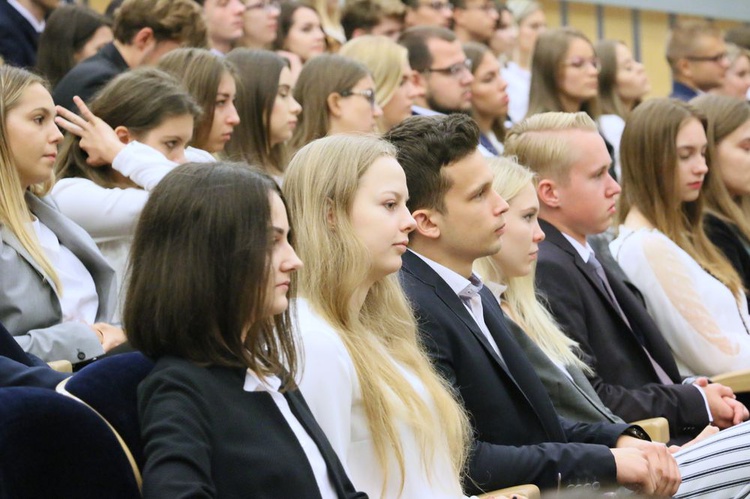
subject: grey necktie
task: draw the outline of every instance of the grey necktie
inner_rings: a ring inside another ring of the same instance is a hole
[[[607,277],[601,264],[597,259],[594,253],[590,252],[588,261],[586,265],[593,269],[599,278],[611,302],[629,328],[632,330],[632,326],[620,306],[610,285]],[[660,381],[664,384],[674,384],[665,371],[651,355],[643,344],[641,347],[649,360]]]

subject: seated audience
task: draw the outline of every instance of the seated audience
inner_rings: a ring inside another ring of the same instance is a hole
[[[517,42],[518,32],[512,13],[502,0],[494,0],[494,6],[498,13],[498,19],[492,36],[487,44],[498,59],[501,65],[505,68],[507,63],[511,60]]]
[[[125,266],[136,223],[151,191],[175,165],[189,161],[212,161],[210,154],[187,147],[193,133],[193,121],[202,112],[194,100],[172,76],[156,68],[138,68],[116,77],[100,91],[91,103],[90,111],[81,101],[81,117],[60,107],[58,122],[70,132],[64,141],[55,164],[56,183],[50,195],[62,213],[88,231],[116,273],[119,290],[123,282]]]
[[[499,18],[499,14],[493,0],[451,0],[454,7],[453,14],[453,24],[452,28],[458,39],[463,43],[473,42],[484,44],[488,44],[493,36],[496,29]]]
[[[158,67],[180,80],[202,109],[202,113],[194,122],[191,146],[215,154],[223,151],[240,119],[235,105],[236,85],[236,69],[231,62],[206,50],[185,48],[175,50],[161,59]]]
[[[411,115],[415,98],[421,95],[423,89],[414,84],[414,73],[409,64],[407,50],[402,46],[383,36],[365,35],[346,43],[341,49],[340,54],[358,61],[365,65],[372,74],[376,91],[375,98],[378,105],[383,111],[382,115],[378,120],[378,130],[387,131]]]
[[[65,74],[73,67],[84,60],[97,54],[103,46],[113,41],[113,34],[109,23],[101,14],[83,5],[63,5],[52,12],[46,22],[46,27],[40,38],[36,64],[36,70],[49,81],[50,85],[54,87]]]
[[[750,219],[748,215],[747,205],[750,200],[750,155],[747,151],[750,147],[750,105],[746,101],[726,96],[704,95],[693,99],[690,103],[707,118],[707,163],[712,166],[707,175],[715,177],[706,187],[704,194],[704,226],[709,239],[725,255],[741,278],[745,291],[750,290]]]
[[[377,120],[383,113],[376,100],[375,85],[368,69],[361,63],[347,57],[327,54],[317,57],[305,65],[299,76],[293,93],[295,100],[299,102],[303,110],[299,124],[292,135],[291,146],[297,150],[314,140],[329,135],[341,133],[373,133],[376,127]]]
[[[703,194],[712,182],[721,182],[721,177],[708,175],[706,125],[705,119],[687,104],[671,99],[654,99],[644,103],[631,113],[622,138],[621,151],[623,186],[618,208],[619,235],[610,245],[611,251],[629,278],[642,292],[648,308],[672,350],[682,375],[709,375],[750,367],[750,317],[741,279],[729,261],[703,232]]]
[[[0,67],[0,198],[0,276],[0,319],[24,350],[46,361],[67,360],[76,363],[97,357],[125,342],[125,336],[121,328],[107,324],[114,310],[115,296],[114,273],[87,233],[63,215],[48,201],[40,198],[50,191],[53,181],[52,170],[62,136],[54,120],[56,112],[52,98],[41,78],[26,71],[7,65]]]
[[[512,128],[506,140],[506,151],[537,173],[537,192],[540,203],[540,224],[547,238],[539,246],[537,284],[561,329],[579,344],[582,358],[588,366],[588,377],[600,398],[619,417],[631,421],[661,416],[668,420],[673,441],[683,442],[694,437],[710,422],[725,429],[747,418],[744,407],[730,399],[734,396],[731,390],[719,384],[707,385],[705,377],[683,385],[675,360],[665,339],[643,305],[610,267],[596,266],[606,259],[601,251],[596,254],[586,238],[602,232],[610,225],[620,187],[608,172],[610,160],[594,121],[582,113],[544,113],[529,118]]]
[[[598,88],[601,111],[598,121],[601,134],[614,150],[614,169],[618,179],[621,175],[619,160],[619,147],[620,141],[627,117],[632,110],[650,90],[650,84],[643,65],[634,59],[631,52],[624,43],[614,40],[602,40],[595,45],[595,52],[600,64],[600,70],[598,76]]]
[[[325,52],[327,48],[325,34],[321,26],[321,20],[314,8],[294,0],[285,0],[281,3],[278,21],[278,29],[276,37],[272,45],[272,49],[287,51],[298,56],[303,64],[314,57]]]
[[[206,25],[208,42],[211,51],[218,55],[223,55],[229,52],[237,41],[242,37],[245,23],[243,16],[246,9],[245,0],[195,0],[202,8]]]
[[[226,146],[225,155],[234,161],[243,161],[262,169],[280,183],[288,162],[286,142],[291,138],[298,121],[298,117],[302,109],[292,94],[295,84],[293,80],[288,61],[275,53],[269,51],[238,48],[229,53],[227,59],[236,67],[239,83],[236,104],[240,118],[240,122]]]
[[[742,100],[747,100],[747,96],[750,89],[750,50],[742,48],[733,44],[727,44],[727,55],[729,62],[729,66],[726,71],[724,80],[721,86],[710,91],[713,93],[730,96]]]
[[[536,43],[532,64],[529,105],[527,117],[546,112],[585,112],[594,119],[599,117],[598,86],[599,62],[595,54],[593,45],[583,33],[573,28],[550,29],[541,34]]]
[[[235,44],[236,47],[242,47],[256,49],[270,49],[272,44],[276,38],[278,29],[280,11],[279,0],[248,0],[245,6],[243,35]]]
[[[292,226],[300,228],[296,236],[296,248],[308,264],[298,273],[300,298],[296,302],[296,316],[305,357],[299,386],[319,424],[347,469],[356,488],[363,490],[371,497],[400,497],[461,498],[460,482],[468,438],[468,422],[446,383],[435,373],[419,344],[416,322],[396,276],[414,221],[405,205],[408,197],[405,176],[391,145],[373,137],[336,136],[314,141],[297,153],[291,163],[284,184]]]
[[[35,66],[40,35],[45,30],[45,19],[59,4],[61,0],[47,0],[43,1],[33,0],[0,0],[0,57],[4,57],[8,64],[20,67],[32,68]]]
[[[341,22],[347,41],[365,35],[385,36],[396,42],[404,27],[405,5],[399,0],[348,0],[344,5],[341,15]]]
[[[510,97],[509,110],[509,117],[514,122],[519,122],[528,114],[532,61],[538,36],[544,32],[547,26],[545,14],[539,2],[528,0],[512,0],[507,3],[517,27],[517,36],[512,58],[507,64],[503,71],[503,76],[508,83],[508,93]]]
[[[164,54],[180,46],[204,47],[206,43],[206,27],[200,7],[192,0],[126,0],[116,12],[113,27],[114,42],[106,45],[94,56],[73,67],[59,82],[54,89],[53,96],[55,103],[75,112],[73,97],[78,96],[85,102],[89,101],[98,90],[117,75],[130,69],[145,65],[155,65]]]
[[[416,222],[400,273],[404,289],[415,310],[422,339],[434,364],[451,384],[470,415],[473,437],[463,490],[473,493],[519,483],[533,483],[543,489],[573,485],[619,483],[652,494],[670,495],[676,490],[680,480],[677,466],[665,448],[637,438],[645,436],[639,428],[626,425],[601,423],[589,425],[560,419],[533,368],[511,336],[498,302],[471,271],[475,260],[499,251],[508,205],[492,188],[493,173],[477,149],[480,131],[471,118],[461,114],[448,116],[410,117],[385,135],[397,147],[397,160],[404,167],[410,199],[406,202]]]
[[[406,9],[404,19],[405,28],[417,26],[438,26],[448,28],[451,23],[453,15],[453,5],[447,0],[401,0],[404,4]]]
[[[468,112],[471,108],[471,85],[473,81],[471,70],[471,62],[465,55],[461,44],[453,32],[445,28],[424,26],[407,29],[399,39],[399,43],[408,49],[409,63],[415,72],[415,82],[418,87],[425,89],[424,95],[416,97],[412,112],[419,115],[446,114],[458,112]]]
[[[591,369],[579,359],[577,345],[562,332],[536,297],[533,280],[534,264],[541,242],[545,236],[538,223],[539,203],[531,171],[508,159],[490,160],[495,174],[493,185],[501,196],[508,200],[510,207],[505,217],[506,225],[502,250],[493,256],[483,258],[475,263],[475,269],[484,271],[485,282],[500,302],[504,312],[513,320],[507,321],[510,331],[529,359],[544,385],[558,413],[577,421],[593,422],[604,421],[622,423],[600,400],[584,373],[591,374]],[[750,422],[723,432],[715,438],[707,438],[719,432],[718,427],[708,426],[693,440],[680,448],[675,446],[670,447],[685,479],[677,497],[710,497],[716,494],[718,484],[723,498],[747,485],[748,462],[740,455],[750,444]]]
[[[729,66],[726,46],[720,29],[703,21],[679,23],[673,27],[668,36],[666,48],[666,58],[671,70],[673,82],[672,91],[669,97],[684,101],[688,101],[700,93],[721,87],[724,82],[726,70]]]
[[[491,50],[485,45],[474,43],[468,43],[463,46],[466,57],[471,61],[474,80],[471,86],[471,93],[472,115],[480,130],[480,144],[494,155],[502,154],[503,149],[503,142],[505,135],[505,122],[507,117],[508,105],[507,82],[502,78],[500,63]]]
[[[143,498],[188,497],[288,497],[365,498],[355,490],[296,387],[297,353],[287,310],[290,276],[303,265],[292,248],[285,205],[273,179],[242,164],[218,163],[210,168],[194,163],[175,168],[154,190],[145,206],[134,237],[124,321],[132,344],[157,362],[153,370],[138,386],[138,409],[144,447]]]

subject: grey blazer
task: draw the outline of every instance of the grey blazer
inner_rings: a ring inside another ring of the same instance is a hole
[[[58,292],[51,280],[23,247],[13,232],[6,226],[0,224],[0,320],[15,338],[24,350],[47,361],[65,359],[75,363],[95,357],[104,353],[96,333],[86,324],[79,322],[61,322],[62,315]],[[107,322],[111,320],[116,300],[116,285],[114,273],[88,234],[80,227],[60,213],[48,199],[43,200],[27,192],[25,198],[32,213],[57,236],[61,244],[70,250],[80,260],[90,273],[94,281],[99,299],[96,322]]]
[[[558,367],[517,324],[508,319],[508,325],[512,335],[525,353],[548,393],[558,414],[571,420],[589,423],[601,422],[620,423],[625,422],[609,410],[600,399],[582,371],[575,367],[568,366],[566,369],[571,376],[572,380],[563,374]]]

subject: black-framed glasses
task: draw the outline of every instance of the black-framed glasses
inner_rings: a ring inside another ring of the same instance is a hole
[[[280,8],[280,4],[279,0],[265,0],[267,1],[262,1],[258,3],[252,4],[246,4],[246,10],[263,10],[267,11],[279,9]]]
[[[466,59],[463,61],[444,68],[426,68],[423,72],[434,73],[440,73],[451,76],[456,78],[460,76],[466,72],[471,72],[473,65],[471,59]]]
[[[726,51],[712,56],[686,56],[685,59],[695,62],[706,62],[719,63],[723,61],[728,59],[728,55]]]
[[[357,90],[359,91],[351,90],[347,90],[338,92],[341,97],[357,96],[361,96],[367,99],[371,107],[375,108],[375,91],[372,89],[366,89],[362,90]]]
[[[421,2],[417,5],[421,6],[428,7],[436,11],[440,11],[445,9],[453,11],[454,7],[451,3],[438,1],[434,1],[426,2]]]

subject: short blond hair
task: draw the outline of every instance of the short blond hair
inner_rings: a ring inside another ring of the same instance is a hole
[[[574,158],[569,142],[560,132],[575,130],[598,132],[598,127],[591,117],[584,112],[573,113],[557,112],[550,112],[533,115],[513,126],[509,132],[504,143],[505,155],[518,157],[518,162],[533,170],[540,178],[552,178],[563,183],[567,180]]]

